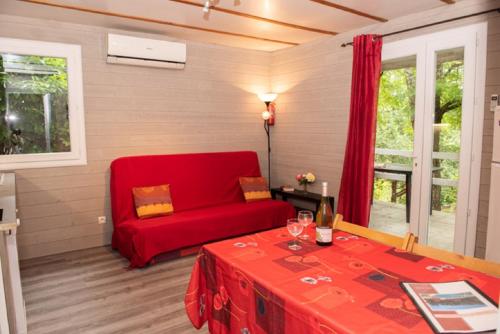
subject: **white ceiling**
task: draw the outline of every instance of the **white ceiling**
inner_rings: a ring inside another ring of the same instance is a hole
[[[76,7],[82,9],[97,10],[114,14],[127,15],[208,29],[212,29],[255,37],[259,39],[205,31],[133,19],[117,17],[14,0],[0,0],[0,13],[43,18],[129,30],[144,31],[165,34],[178,39],[191,40],[259,50],[272,51],[291,46],[288,44],[260,40],[268,39],[300,44],[327,35],[240,16],[212,10],[209,15],[204,14],[201,7],[188,5],[169,0],[37,0],[34,2],[43,2]],[[340,33],[376,23],[376,20],[350,13],[309,0],[219,0],[215,7],[222,8],[302,26],[336,32]],[[441,6],[451,6],[440,0],[327,0],[330,2],[390,20],[394,18]],[[188,0],[202,5],[205,0]]]

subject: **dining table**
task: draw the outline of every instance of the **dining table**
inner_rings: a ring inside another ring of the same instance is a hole
[[[401,286],[401,282],[449,282],[467,280],[498,304],[500,289],[500,279],[498,278],[411,253],[342,231],[333,231],[333,246],[318,246],[314,241],[314,227],[310,227],[303,233],[309,236],[309,240],[300,240],[301,250],[291,250],[288,245],[293,239],[286,227],[270,230],[204,245],[200,250],[194,264],[185,297],[185,308],[188,316],[195,328],[200,328],[206,323],[211,334],[316,333],[320,334],[343,333],[434,333]]]
[[[374,171],[387,174],[396,174],[403,175],[405,179],[405,192],[406,200],[405,198],[406,216],[406,222],[410,224],[411,206],[411,192],[412,184],[413,166],[409,164],[387,163],[375,163],[374,167]],[[442,170],[442,167],[432,166],[432,174],[434,175],[435,172]],[[429,212],[432,216],[432,205],[430,205]],[[373,176],[377,178],[377,175]]]

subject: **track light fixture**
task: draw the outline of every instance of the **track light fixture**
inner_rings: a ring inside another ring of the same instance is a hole
[[[209,14],[211,8],[217,6],[220,0],[205,0],[203,8],[203,13],[205,14]],[[234,0],[234,5],[237,6],[241,4],[240,0]]]
[[[211,2],[210,0],[206,0],[203,8],[203,12],[205,13],[209,13],[210,10]]]

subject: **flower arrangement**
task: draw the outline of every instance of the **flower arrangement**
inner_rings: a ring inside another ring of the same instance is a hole
[[[307,185],[315,182],[316,178],[314,174],[310,172],[306,172],[308,173],[298,174],[296,175],[296,179],[300,185],[301,185],[304,187],[304,191],[307,191]]]

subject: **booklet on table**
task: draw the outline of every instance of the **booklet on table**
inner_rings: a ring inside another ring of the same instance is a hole
[[[437,283],[427,283],[405,282],[400,283],[402,287],[413,301],[418,309],[436,333],[477,333],[493,331],[498,327],[499,316],[498,305],[476,287],[467,281],[455,281],[457,282]]]

